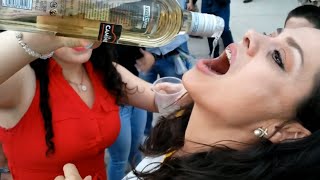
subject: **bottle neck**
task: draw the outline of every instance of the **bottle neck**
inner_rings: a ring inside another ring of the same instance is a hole
[[[183,24],[181,28],[181,31],[186,33],[190,35],[208,37],[215,37],[222,33],[225,25],[224,20],[220,17],[214,15],[201,13],[187,11],[183,11]]]

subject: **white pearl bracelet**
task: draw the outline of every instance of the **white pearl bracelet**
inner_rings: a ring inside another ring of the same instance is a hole
[[[31,56],[42,59],[47,59],[53,56],[54,52],[55,51],[49,52],[51,53],[45,54],[43,55],[39,53],[34,51],[24,42],[23,41],[23,34],[21,32],[17,32],[16,35],[16,39],[17,37],[18,42],[25,51],[27,53]]]

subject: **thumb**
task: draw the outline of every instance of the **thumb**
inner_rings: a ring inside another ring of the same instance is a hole
[[[141,48],[139,49],[141,53],[142,53],[144,57],[147,56],[151,56],[149,55],[153,56],[151,55],[153,54],[148,51]]]
[[[83,180],[92,180],[92,176],[88,175],[90,176],[86,176]]]
[[[144,49],[140,48],[139,51],[143,54],[147,53],[146,52]]]

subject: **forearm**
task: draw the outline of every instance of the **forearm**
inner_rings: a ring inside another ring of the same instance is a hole
[[[154,97],[155,93],[152,90],[152,84],[149,83],[134,75],[127,70],[119,64],[115,64],[115,66],[120,74],[123,81],[126,85],[125,90],[127,94],[127,98],[125,99],[124,97],[124,103],[133,106],[150,111],[151,112],[156,112],[158,111],[156,106]]]
[[[0,34],[0,85],[4,82],[17,72],[22,68],[31,62],[36,59],[35,57],[28,55],[18,42],[16,37],[16,33],[12,31],[7,31]],[[46,54],[62,46],[56,41],[51,40],[55,37],[41,35],[39,34],[23,33],[23,42],[27,44],[32,50],[41,54]]]

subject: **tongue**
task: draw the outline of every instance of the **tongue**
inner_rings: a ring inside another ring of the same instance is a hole
[[[228,70],[230,65],[229,64],[228,60],[220,59],[218,60],[213,60],[211,63],[211,69],[221,74],[225,74]]]

